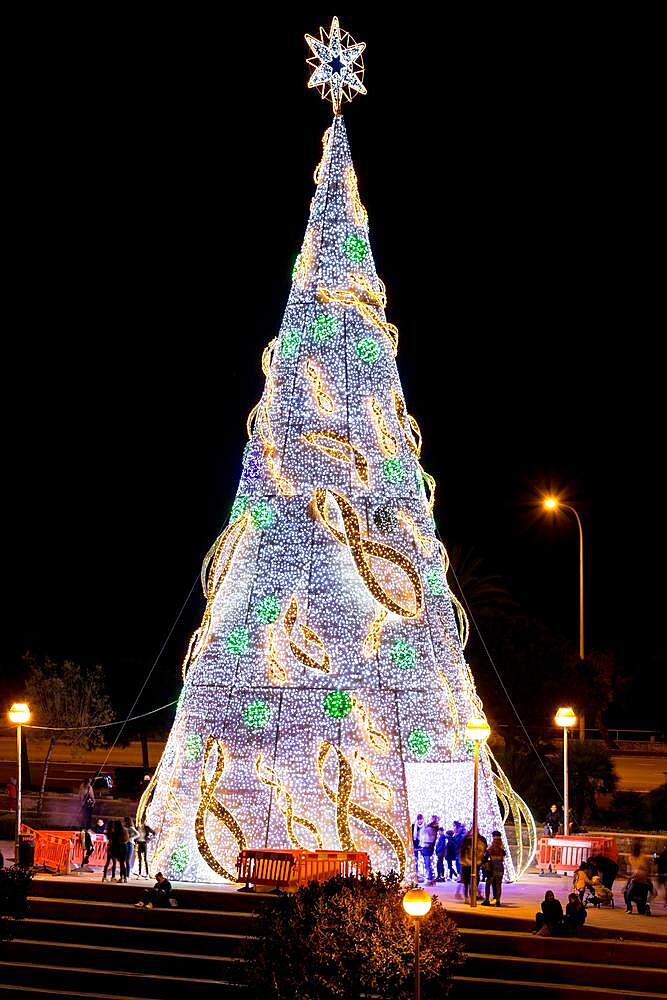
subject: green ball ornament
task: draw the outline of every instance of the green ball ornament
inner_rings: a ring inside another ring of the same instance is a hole
[[[248,728],[257,730],[262,729],[267,725],[271,714],[271,709],[268,703],[261,699],[257,699],[248,704],[244,710],[242,718],[244,723]]]
[[[425,730],[417,728],[411,731],[408,737],[407,743],[410,750],[419,757],[425,757],[429,752],[432,746],[432,740]]]
[[[260,501],[251,508],[251,518],[253,526],[259,530],[264,530],[270,528],[275,521],[275,514],[266,501]]]
[[[383,463],[383,474],[388,483],[392,485],[398,485],[403,481],[405,474],[403,464],[400,458],[395,457],[388,457]]]
[[[181,844],[176,847],[171,854],[170,859],[170,864],[171,870],[179,874],[183,872],[187,866],[189,861],[189,853],[187,845]]]
[[[235,655],[244,655],[248,653],[250,646],[249,630],[244,626],[238,626],[229,633],[226,640],[226,645],[227,651]]]
[[[368,247],[366,241],[362,238],[355,234],[348,234],[343,244],[343,252],[349,261],[356,264],[362,263],[365,259],[368,253]]]
[[[315,319],[311,325],[311,332],[314,338],[321,343],[325,343],[338,332],[338,322],[334,316],[327,314],[322,314]]]
[[[394,663],[399,669],[406,670],[411,670],[415,668],[417,655],[414,647],[409,643],[402,639],[398,638],[392,644],[390,648],[390,654]]]
[[[339,690],[335,690],[328,693],[324,700],[324,709],[327,715],[335,719],[342,719],[349,715],[352,709],[352,700],[350,696],[346,691]]]
[[[190,761],[196,760],[200,755],[203,749],[203,738],[198,734],[192,734],[185,740],[184,753],[185,758]]]
[[[281,605],[279,600],[273,595],[266,595],[258,604],[256,613],[258,619],[261,623],[266,625],[273,624],[279,617],[281,610]]]
[[[375,363],[381,354],[381,350],[380,346],[374,338],[370,337],[364,337],[355,344],[355,351],[359,360],[367,364],[371,364]]]
[[[445,585],[440,569],[431,569],[426,572],[425,577],[428,590],[431,596],[444,596],[445,592]]]
[[[301,338],[298,330],[294,329],[289,329],[282,334],[280,342],[282,357],[288,359],[294,357],[298,350]]]
[[[231,508],[230,517],[231,522],[234,522],[246,513],[248,506],[248,498],[242,495],[241,496],[237,496]]]

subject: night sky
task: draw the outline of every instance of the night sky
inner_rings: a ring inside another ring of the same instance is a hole
[[[202,558],[226,521],[239,476],[247,415],[262,391],[260,351],[278,332],[313,190],[312,174],[331,115],[315,91],[307,91],[304,35],[331,21],[328,13],[243,19],[234,29],[197,21],[108,28],[82,47],[63,35],[59,48],[26,44],[11,91],[7,149],[13,217],[9,290],[14,304],[6,329],[3,398],[5,441],[5,613],[0,645],[3,699],[20,694],[20,655],[26,650],[105,666],[119,712],[129,708],[198,575]],[[445,542],[476,550],[490,573],[498,573],[523,609],[578,642],[578,542],[574,520],[537,520],[531,503],[542,487],[562,488],[583,517],[586,545],[587,645],[613,648],[634,670],[664,650],[663,617],[662,366],[657,357],[658,218],[660,115],[648,58],[629,57],[594,31],[541,26],[530,47],[510,23],[459,26],[340,14],[342,26],[365,42],[367,96],[346,107],[346,123],[379,274],[388,285],[388,318],[400,328],[398,363],[408,403],[424,432],[423,464],[438,480],[436,517]],[[197,587],[138,706],[141,712],[178,696],[181,657],[204,606]],[[619,720],[634,726],[657,724],[658,709],[647,707],[644,717]]]

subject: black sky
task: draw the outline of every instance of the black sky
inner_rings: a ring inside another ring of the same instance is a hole
[[[331,18],[323,13],[242,18],[233,29],[198,21],[100,26],[82,45],[61,26],[56,45],[18,41],[5,152],[12,218],[3,389],[6,488],[4,565],[8,598],[0,651],[6,697],[18,692],[19,658],[24,649],[106,665],[121,709],[129,706],[198,574],[201,559],[225,521],[236,489],[247,413],[261,393],[260,350],[279,330],[294,258],[302,238],[328,111],[314,91],[307,91],[304,34]],[[388,285],[388,318],[400,328],[399,365],[406,397],[424,432],[424,465],[438,480],[437,520],[446,542],[474,548],[504,580],[523,608],[576,641],[578,620],[576,526],[534,523],[527,503],[541,485],[563,486],[585,521],[588,643],[615,649],[636,667],[662,650],[663,503],[661,495],[663,380],[657,308],[663,174],[659,111],[651,60],[621,28],[604,38],[598,26],[534,25],[503,23],[458,25],[340,14],[342,25],[366,43],[366,97],[355,100],[345,117],[379,274]],[[177,694],[180,658],[203,607],[197,590],[139,704],[146,710]]]

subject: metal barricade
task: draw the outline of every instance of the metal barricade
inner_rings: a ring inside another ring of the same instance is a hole
[[[570,874],[574,872],[591,856],[601,854],[616,861],[618,857],[618,850],[614,838],[601,838],[581,836],[558,836],[556,837],[541,837],[538,841],[537,863],[542,874],[548,871],[560,874]]]
[[[88,865],[103,868],[106,862],[108,841],[104,834],[96,834],[92,837],[93,845],[93,851],[87,863]],[[75,840],[72,849],[71,862],[80,867],[84,856],[84,846],[81,841],[80,834],[75,836]]]
[[[271,891],[276,892],[287,889],[289,885],[296,886],[297,882],[299,858],[302,852],[295,850],[244,850],[239,854],[237,862],[238,881],[245,882],[245,887],[238,891],[253,891],[253,887],[261,886],[272,887]]]

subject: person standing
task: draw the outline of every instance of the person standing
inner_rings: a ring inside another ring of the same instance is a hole
[[[17,781],[16,777],[10,777],[9,781],[6,788],[7,804],[7,808],[9,812],[15,813],[17,806]]]
[[[83,855],[81,865],[81,870],[88,867],[90,858],[94,849],[93,831],[89,829],[83,829],[81,832],[81,842],[83,851]],[[89,868],[88,870],[93,870]]]
[[[549,808],[545,822],[545,827],[550,830],[550,836],[553,838],[557,836],[560,831],[562,822],[562,815],[558,806],[554,803]]]
[[[114,850],[114,838],[116,825],[118,821],[113,819],[108,823],[107,834],[107,848],[105,864],[103,871],[102,882],[107,881],[107,875],[110,864],[111,866],[111,881],[115,881],[116,863],[117,859]]]
[[[457,852],[454,840],[454,831],[449,829],[446,833],[447,840],[445,856],[448,867],[448,876],[449,880],[456,880],[457,874],[454,866],[456,861]]]
[[[416,877],[418,882],[423,881],[423,879],[420,875],[420,863],[421,854],[420,839],[421,831],[424,825],[424,818],[423,814],[418,814],[415,821],[412,825],[412,835],[415,864]]]
[[[139,835],[139,831],[135,827],[130,817],[126,816],[124,819],[124,827],[128,834],[126,865],[126,873],[128,878],[131,874],[134,862],[135,846],[135,842]]]
[[[500,906],[503,879],[504,875],[504,860],[506,853],[502,840],[501,831],[495,830],[492,833],[492,841],[485,855],[489,867],[487,873],[485,888],[485,899],[482,905],[490,905],[490,891],[493,890],[493,897],[496,906]]]
[[[667,907],[667,845],[665,845],[660,853],[655,855],[655,859],[657,872],[657,880],[658,886],[663,888],[664,892],[664,903]]]
[[[471,884],[472,866],[472,844],[473,842],[472,831],[468,831],[462,840],[460,853],[461,867],[461,881],[463,885],[464,896],[464,900],[468,902]],[[476,859],[476,864],[479,864],[487,848],[487,842],[478,832],[477,836]],[[460,893],[457,886],[457,892],[454,898],[460,898]]]
[[[426,885],[435,885],[435,880],[433,870],[433,857],[438,831],[439,817],[433,815],[428,825],[422,826],[420,833],[420,848],[426,873]]]
[[[81,784],[79,791],[81,810],[81,824],[83,829],[89,829],[92,823],[92,815],[95,802],[95,798],[92,781],[91,777]]]
[[[436,873],[438,882],[442,882],[446,881],[444,871],[444,867],[447,844],[447,836],[443,827],[439,827],[435,848],[435,852],[437,860]]]
[[[148,878],[147,851],[147,845],[149,840],[152,836],[154,831],[144,822],[139,824],[139,834],[135,842],[136,846],[138,862],[138,870],[137,877],[141,877],[142,873],[142,858],[145,871],[144,878]]]

